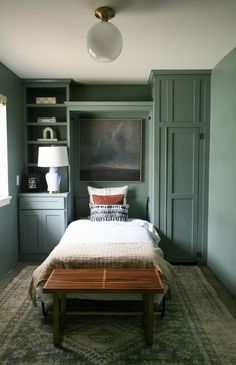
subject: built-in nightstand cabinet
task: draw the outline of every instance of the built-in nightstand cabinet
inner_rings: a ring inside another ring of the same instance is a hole
[[[19,228],[20,236],[20,255],[41,255],[50,253],[59,242],[70,220],[70,200],[69,193],[61,193],[50,195],[47,193],[23,193],[18,195]]]

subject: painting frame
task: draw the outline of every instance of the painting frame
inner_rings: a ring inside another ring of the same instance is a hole
[[[79,178],[81,182],[141,182],[142,178],[142,138],[143,120],[140,118],[81,118],[79,129]]]

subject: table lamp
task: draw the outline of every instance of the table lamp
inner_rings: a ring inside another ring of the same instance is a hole
[[[61,176],[58,170],[58,167],[68,166],[69,164],[68,160],[67,147],[65,146],[49,146],[45,147],[39,147],[38,156],[38,167],[49,167],[49,171],[46,175],[47,187],[47,191],[50,193],[56,193],[60,191]]]

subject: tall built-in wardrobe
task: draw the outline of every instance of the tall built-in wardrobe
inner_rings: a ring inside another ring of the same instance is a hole
[[[210,108],[210,71],[206,70],[202,71],[152,71],[150,79],[154,104],[153,109],[153,182],[151,194],[151,215],[153,220],[158,228],[162,238],[161,245],[169,261],[182,263],[206,261],[207,239],[208,180],[209,138]]]

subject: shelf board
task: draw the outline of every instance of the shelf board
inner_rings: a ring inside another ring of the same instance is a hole
[[[56,104],[41,104],[31,103],[27,103],[26,106],[28,108],[66,108],[66,105],[64,103]]]
[[[28,125],[26,126],[40,127],[45,126],[43,127],[52,126],[58,127],[63,126],[67,126],[67,123],[65,122],[48,123],[42,123],[34,122],[30,122],[26,124]]]
[[[37,163],[27,163],[27,167],[36,167],[41,169],[44,168],[49,169],[49,167],[39,167]],[[63,168],[62,166],[61,168]]]
[[[67,144],[67,141],[66,140],[50,141],[49,140],[43,141],[37,141],[33,140],[33,141],[30,140],[26,143],[29,144],[39,145],[44,144],[58,144],[56,145],[64,144],[62,145]]]

